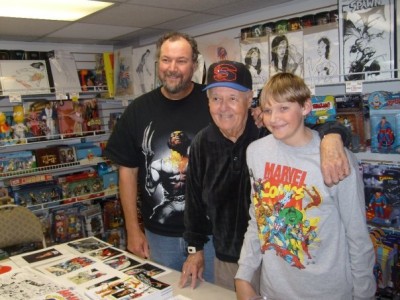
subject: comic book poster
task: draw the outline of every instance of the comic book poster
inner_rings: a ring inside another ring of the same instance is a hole
[[[342,64],[342,69],[345,76],[345,80],[379,80],[393,77],[393,73],[395,57],[394,46],[395,46],[394,31],[394,0],[370,1],[344,0],[339,0],[339,30]]]
[[[134,95],[133,76],[133,70],[132,49],[130,46],[125,48],[114,51],[114,75],[115,99],[132,99]]]
[[[304,78],[306,83],[310,85],[336,83],[340,81],[339,74],[340,74],[339,49],[339,42],[338,27],[337,23],[329,23],[327,24],[304,28],[303,32],[304,54]]]
[[[241,41],[240,45],[241,51],[241,62],[244,63],[249,70],[252,76],[253,86],[253,94],[256,98],[267,80],[269,76],[269,48],[268,37],[261,37],[256,39],[249,39]]]
[[[270,36],[270,68],[269,72],[270,76],[272,76],[277,73],[284,72],[288,72],[296,75],[302,77],[304,76],[303,48],[303,31],[296,31],[294,32],[289,32],[282,34],[276,34]]]

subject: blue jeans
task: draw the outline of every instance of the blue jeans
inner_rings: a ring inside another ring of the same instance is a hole
[[[150,259],[159,264],[181,272],[183,264],[188,256],[187,251],[187,244],[182,237],[172,237],[164,236],[153,233],[148,230],[145,230],[146,237],[150,248]],[[212,240],[212,236],[209,236],[209,241],[204,246],[204,255],[205,263],[203,277],[207,282],[214,283],[214,264],[215,252]]]

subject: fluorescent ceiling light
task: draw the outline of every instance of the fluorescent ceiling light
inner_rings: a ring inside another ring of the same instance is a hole
[[[114,4],[112,3],[99,1],[77,0],[0,0],[0,17],[26,18],[31,19],[57,20],[64,21],[74,21],[82,18],[95,12]]]

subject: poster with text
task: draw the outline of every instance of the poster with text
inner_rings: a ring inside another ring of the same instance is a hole
[[[377,80],[393,78],[393,73],[395,57],[394,47],[395,43],[394,30],[394,0],[370,1],[361,1],[339,0],[339,31],[341,51],[341,62],[345,80]]]

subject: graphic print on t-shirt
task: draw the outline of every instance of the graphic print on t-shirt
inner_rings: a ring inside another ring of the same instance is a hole
[[[303,270],[307,264],[314,263],[313,249],[317,248],[319,243],[318,232],[319,217],[309,217],[308,212],[317,207],[322,203],[321,194],[315,186],[309,187],[304,183],[308,172],[287,166],[267,162],[265,166],[264,178],[254,178],[252,170],[249,171],[252,178],[252,199],[255,209],[255,216],[258,227],[258,231],[262,252],[267,251],[275,251],[277,255],[283,259],[292,266]]]
[[[142,149],[146,159],[146,180],[145,185],[146,191],[150,196],[154,196],[158,188],[162,189],[158,205],[154,207],[153,212],[150,218],[156,220],[162,224],[166,223],[171,216],[178,212],[183,213],[185,202],[185,184],[188,160],[188,153],[191,140],[187,134],[183,131],[174,131],[170,133],[166,143],[168,147],[168,151],[162,155],[158,159],[154,159],[155,153],[153,148],[152,141],[155,131],[152,126],[152,121],[145,129],[142,145]]]

